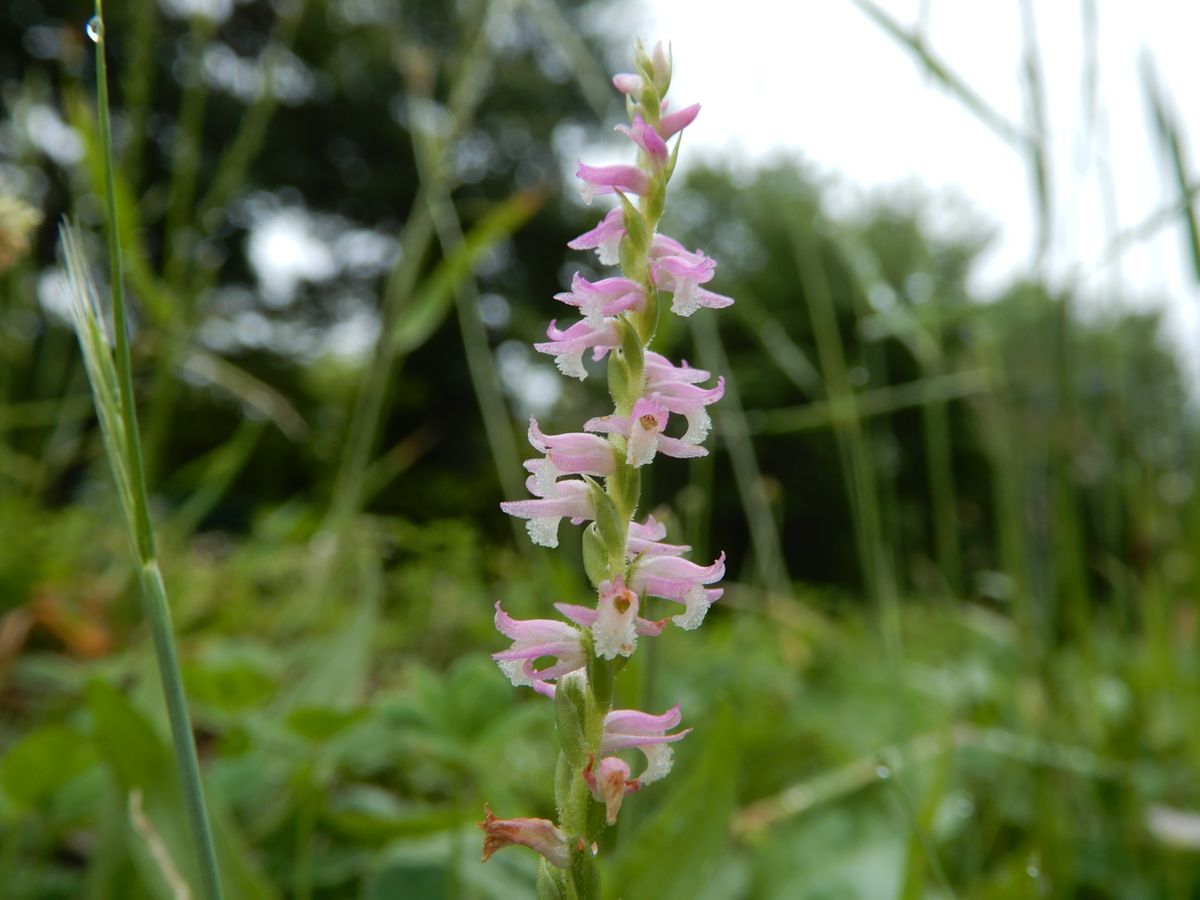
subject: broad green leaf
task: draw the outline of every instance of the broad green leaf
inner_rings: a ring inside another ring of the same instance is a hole
[[[59,725],[51,725],[27,733],[14,744],[6,749],[0,760],[0,786],[10,801],[19,806],[31,808],[45,804],[48,797],[64,783],[84,769],[94,758],[94,750],[74,729]]]

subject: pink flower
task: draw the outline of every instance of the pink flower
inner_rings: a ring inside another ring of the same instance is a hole
[[[498,850],[511,845],[522,845],[533,849],[558,868],[567,868],[570,864],[570,851],[565,834],[549,820],[533,818],[497,819],[485,804],[485,821],[478,825],[486,833],[482,857],[484,862]]]
[[[707,451],[700,447],[662,434],[669,417],[668,411],[657,398],[652,396],[639,398],[635,403],[631,415],[627,417],[612,415],[590,419],[584,425],[585,430],[601,433],[620,434],[627,438],[627,463],[638,468],[650,462],[658,451],[675,458],[689,458],[707,455]]]
[[[529,443],[538,451],[546,454],[545,459],[525,461],[525,466],[537,480],[540,496],[546,496],[560,476],[585,474],[595,476],[609,476],[615,471],[616,461],[612,446],[607,441],[592,434],[580,433],[567,433],[556,435],[546,435],[540,431],[535,418],[531,417],[528,432]]]
[[[665,112],[665,103],[664,112],[659,121],[657,131],[664,140],[668,139],[692,123],[700,112],[700,104],[694,104],[669,114]]]
[[[642,785],[638,780],[630,778],[631,772],[629,765],[619,757],[609,756],[603,758],[598,766],[594,766],[594,757],[590,759],[582,774],[585,782],[596,800],[605,804],[608,825],[615,824],[624,796],[639,789]]]
[[[656,236],[652,245],[651,275],[655,285],[673,294],[671,310],[682,317],[688,317],[702,307],[723,308],[733,304],[733,299],[699,287],[713,278],[716,262],[701,253],[688,251],[672,239],[662,236]]]
[[[548,484],[534,472],[526,482],[527,489],[540,499],[519,501],[505,501],[500,504],[502,510],[510,515],[528,520],[527,529],[533,542],[538,545],[553,548],[558,546],[558,528],[562,518],[570,518],[574,525],[593,519],[595,515],[589,487],[583,480],[568,479]]]
[[[600,583],[597,609],[563,603],[555,604],[556,609],[567,618],[580,625],[591,629],[596,654],[605,659],[612,659],[619,655],[629,657],[634,652],[638,635],[654,636],[660,634],[665,626],[666,620],[655,622],[638,617],[639,605],[638,595],[627,587],[622,576]]]
[[[720,589],[709,589],[704,586],[720,581],[725,573],[725,556],[723,552],[712,565],[704,567],[674,555],[645,556],[640,560],[631,577],[631,586],[642,595],[659,597],[684,604],[686,610],[671,619],[680,627],[690,631],[702,623],[708,609],[724,592]]]
[[[576,175],[583,182],[580,188],[581,196],[585,203],[590,204],[595,196],[620,191],[624,193],[643,196],[647,193],[649,185],[647,175],[639,167],[628,165],[616,165],[593,167],[579,162]]]
[[[615,208],[608,213],[596,227],[569,242],[567,246],[576,250],[594,249],[598,256],[600,263],[604,265],[619,265],[619,252],[620,242],[625,233],[622,208]]]
[[[711,427],[711,420],[705,408],[721,398],[724,391],[724,378],[719,378],[716,386],[711,389],[700,388],[696,384],[711,377],[707,371],[689,367],[685,362],[676,368],[669,359],[649,350],[645,356],[645,391],[658,397],[660,402],[669,412],[684,415],[688,422],[688,429],[682,440],[696,444],[704,442]]]
[[[667,533],[666,526],[649,516],[645,523],[631,522],[629,526],[626,549],[627,558],[632,559],[640,555],[651,556],[680,556],[692,549],[686,545],[677,545],[662,543]]]
[[[665,141],[652,127],[647,124],[640,114],[636,114],[632,126],[620,125],[614,129],[631,139],[646,155],[648,159],[655,168],[661,168],[666,162],[669,155]]]
[[[595,282],[589,282],[578,272],[573,275],[570,292],[556,294],[555,299],[579,309],[589,327],[596,329],[603,327],[604,317],[617,315],[633,308],[641,308],[645,302],[643,287],[630,279],[622,277],[605,278]]]
[[[495,627],[514,642],[510,649],[493,654],[493,658],[514,686],[531,686],[554,679],[583,667],[586,663],[586,655],[581,642],[580,632],[572,626],[555,620],[542,619],[516,620],[507,615],[498,601],[495,605]],[[541,669],[534,669],[534,662],[542,657],[553,657],[556,662]]]
[[[552,321],[547,330],[548,342],[540,342],[533,345],[538,352],[554,355],[556,365],[562,374],[584,380],[588,374],[581,361],[584,350],[592,348],[594,360],[602,359],[610,349],[619,346],[620,340],[615,324],[611,322],[603,322],[598,328],[581,319],[564,331],[558,329],[556,321]]]
[[[669,744],[681,739],[689,733],[691,728],[675,734],[665,734],[668,730],[678,726],[681,720],[680,708],[676,705],[659,717],[635,710],[613,710],[605,716],[599,752],[607,754],[623,749],[639,749],[646,758],[646,767],[637,779],[640,785],[649,784],[662,778],[671,770],[672,752]]]
[[[647,350],[644,357],[645,368],[647,383],[653,383],[659,386],[672,383],[689,384],[697,384],[711,378],[711,373],[705,370],[692,367],[684,360],[677,366],[666,357],[656,352]],[[662,387],[656,387],[658,391]]]
[[[706,282],[711,279],[716,267],[716,262],[701,251],[689,251],[676,240],[666,235],[656,233],[652,238],[649,252],[649,256],[652,263],[669,257],[674,257],[694,270],[695,275],[699,281]]]

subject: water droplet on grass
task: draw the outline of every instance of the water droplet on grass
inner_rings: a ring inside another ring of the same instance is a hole
[[[99,44],[103,41],[104,33],[103,20],[98,16],[93,16],[87,23],[85,31],[88,37],[93,43]]]

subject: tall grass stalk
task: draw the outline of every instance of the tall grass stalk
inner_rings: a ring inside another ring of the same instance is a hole
[[[209,900],[221,898],[218,868],[172,628],[169,605],[157,555],[155,538],[149,510],[135,405],[123,279],[122,251],[119,235],[107,83],[102,0],[98,0],[87,30],[95,43],[98,116],[106,176],[107,223],[114,336],[110,347],[97,292],[89,276],[80,236],[68,223],[59,230],[68,270],[73,321],[91,384],[107,455],[114,477],[128,535],[136,555],[144,610],[149,626],[166,703],[176,758],[204,895]]]

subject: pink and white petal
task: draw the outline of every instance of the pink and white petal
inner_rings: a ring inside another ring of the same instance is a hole
[[[682,720],[680,704],[676,704],[665,712],[657,715],[633,709],[621,709],[613,710],[606,714],[603,725],[605,733],[616,732],[633,735],[650,735],[657,734],[678,726]]]
[[[692,105],[662,116],[657,127],[658,133],[666,140],[689,125],[695,120],[700,110],[700,104]]]
[[[685,605],[685,611],[671,618],[671,621],[684,630],[694,630],[702,624],[711,605],[723,595],[723,589],[709,589],[698,586],[694,586],[684,594],[682,601]]]
[[[708,451],[704,448],[683,440],[664,436],[659,436],[656,448],[666,456],[682,459],[702,457],[707,455]]]

